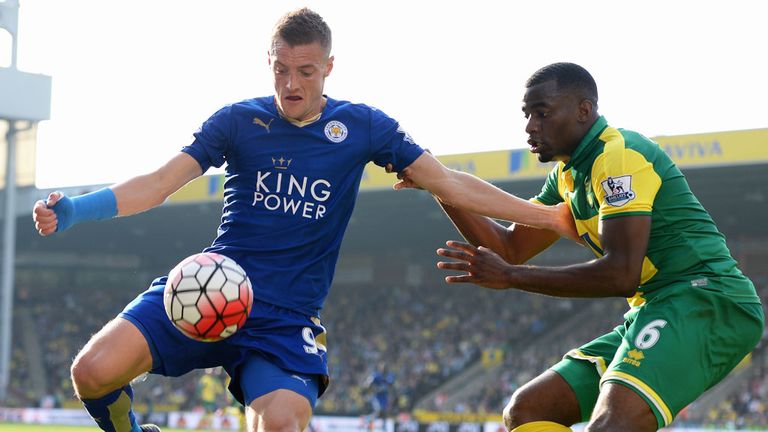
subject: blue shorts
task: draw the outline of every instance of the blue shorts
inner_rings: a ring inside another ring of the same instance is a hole
[[[249,317],[244,327],[228,338],[217,342],[199,342],[184,335],[168,320],[163,303],[163,293],[166,281],[166,276],[154,280],[149,288],[126,306],[119,316],[130,321],[141,331],[148,343],[153,359],[152,373],[172,377],[180,376],[195,369],[222,366],[231,378],[229,390],[239,402],[248,405],[256,398],[277,389],[289,389],[307,397],[313,407],[317,398],[325,391],[329,382],[325,330],[318,319],[281,307],[255,300]],[[274,368],[254,368],[253,364],[272,364]],[[284,373],[282,379],[277,378],[281,369]]]

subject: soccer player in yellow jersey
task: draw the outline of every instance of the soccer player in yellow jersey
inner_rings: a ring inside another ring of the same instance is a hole
[[[206,416],[213,414],[220,408],[220,400],[225,391],[225,387],[220,377],[214,368],[206,368],[204,373],[199,380],[197,386],[198,395]]]
[[[566,353],[564,359],[516,391],[502,414],[507,428],[514,432],[568,431],[571,425],[588,420],[586,431],[652,432],[669,424],[684,407],[721,380],[756,346],[764,327],[763,310],[752,283],[740,272],[715,224],[693,194],[681,172],[657,144],[634,131],[612,128],[597,111],[597,86],[588,71],[572,63],[554,63],[537,71],[527,80],[523,106],[530,149],[543,162],[558,161],[533,201],[546,206],[565,204],[569,208],[581,242],[595,254],[596,260],[562,267],[521,265],[556,241],[559,236],[551,231],[515,224],[507,228],[489,218],[460,209],[464,204],[439,202],[469,244],[451,241],[437,253],[453,260],[438,262],[438,267],[463,273],[446,277],[448,283],[472,283],[493,289],[515,289],[561,297],[627,297],[630,307],[624,323],[600,337]],[[421,187],[434,191],[425,172],[408,169],[398,174],[402,180],[394,188]]]

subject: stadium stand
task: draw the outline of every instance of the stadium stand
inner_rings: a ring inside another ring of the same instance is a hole
[[[395,410],[409,412],[416,408],[439,411],[497,414],[516,388],[545,369],[569,349],[605,331],[618,322],[627,305],[621,300],[562,300],[515,292],[495,292],[468,286],[388,286],[374,285],[336,285],[324,317],[327,321],[332,369],[332,386],[318,405],[318,413],[360,415],[370,411],[363,383],[375,364],[384,361],[396,375],[393,398]],[[35,362],[28,358],[30,344],[26,335],[18,339],[14,351],[13,395],[17,406],[46,405],[79,406],[73,399],[68,373],[72,358],[88,336],[114,315],[134,294],[122,286],[99,290],[74,289],[58,297],[45,290],[38,293],[49,302],[28,301],[28,290],[18,290],[18,311],[34,318],[34,323],[24,324],[17,313],[17,327],[37,338],[44,365],[46,387],[54,390],[35,394],[30,379]],[[765,393],[768,389],[768,359],[764,342],[755,353],[749,371],[749,379],[711,409],[698,409],[699,415],[685,420],[722,426],[719,422],[729,419],[736,424],[763,426]],[[179,379],[153,377],[137,384],[137,401],[154,409],[195,409],[201,405],[194,388],[201,373],[194,373]],[[464,392],[440,391],[474,365],[483,371]],[[756,278],[760,283],[763,299],[768,293],[765,278]],[[501,355],[495,359],[483,354],[496,351]]]
[[[551,327],[558,316],[544,313],[545,303],[535,297],[513,292],[492,292],[470,287],[392,287],[374,285],[370,286],[338,286],[324,316],[328,323],[333,385],[318,407],[318,412],[359,415],[369,410],[362,386],[373,365],[383,361],[396,373],[397,408],[410,411],[414,402],[482,356],[482,352],[490,347],[513,344],[519,339],[536,337]],[[39,293],[47,302],[18,301],[17,311],[28,313],[28,325],[17,319],[17,328],[24,330],[14,350],[20,360],[14,364],[15,390],[30,389],[29,378],[35,362],[25,357],[28,352],[41,352],[44,385],[37,385],[36,394],[22,395],[16,403],[21,406],[51,398],[69,406],[78,405],[72,398],[69,369],[73,357],[88,337],[116,314],[134,294],[126,287],[111,287],[103,290],[72,289],[57,297],[45,291]],[[138,385],[137,398],[149,393],[159,402],[154,405],[169,405],[174,408],[192,408],[199,404],[192,389],[200,374],[195,373],[179,379],[150,379]],[[21,343],[31,338],[33,343]]]
[[[337,287],[326,314],[330,339],[338,339],[339,347],[331,351],[332,387],[319,404],[319,412],[358,414],[369,411],[361,386],[376,364],[384,362],[396,375],[396,410],[411,411],[414,403],[480,359],[484,351],[515,344],[521,340],[536,337],[552,325],[557,316],[544,313],[543,304],[532,297],[513,292],[493,292],[470,287],[348,287]]]

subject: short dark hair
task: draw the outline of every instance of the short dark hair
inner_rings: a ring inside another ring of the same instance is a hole
[[[554,80],[556,82],[558,89],[576,90],[582,93],[581,97],[591,100],[596,107],[598,100],[598,94],[596,82],[589,72],[583,67],[573,63],[563,62],[559,62],[545,66],[534,73],[527,81],[525,87],[528,88],[545,82]]]
[[[330,53],[332,42],[331,31],[329,27],[320,15],[308,8],[304,7],[287,13],[280,18],[276,24],[272,36],[272,40],[273,48],[275,43],[279,38],[291,46],[305,45],[317,42],[325,49],[326,53]]]

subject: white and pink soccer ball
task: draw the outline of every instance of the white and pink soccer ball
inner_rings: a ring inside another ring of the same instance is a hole
[[[251,284],[244,270],[233,260],[221,254],[205,252],[192,255],[186,258],[170,271],[164,292],[164,305],[168,317],[183,334],[198,341],[213,342],[221,340],[232,335],[244,325],[252,308],[253,298]]]

